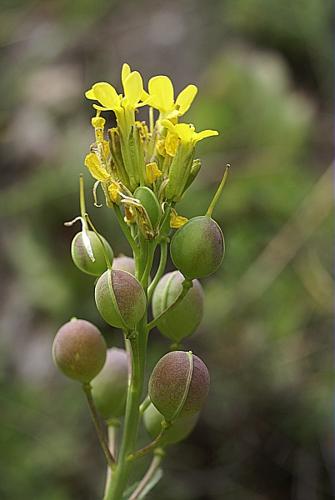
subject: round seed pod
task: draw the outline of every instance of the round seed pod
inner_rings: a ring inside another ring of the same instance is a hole
[[[97,281],[95,289],[95,299],[98,310],[105,321],[112,326],[119,328],[133,329],[143,316],[146,310],[146,298],[144,290],[138,280],[128,272],[120,270],[107,270]]]
[[[68,377],[83,383],[89,383],[100,371],[103,367],[105,362],[107,349],[105,341],[99,330],[91,323],[87,321],[79,319],[74,319],[65,324],[58,330],[53,343],[53,358],[57,367]]]
[[[198,418],[198,414],[177,418],[165,432],[160,443],[161,446],[171,445],[181,441],[187,437],[192,431],[196,424]],[[154,439],[158,436],[162,428],[161,424],[164,419],[163,415],[157,410],[153,404],[150,404],[145,411],[143,416],[145,428],[146,428],[150,436]]]
[[[121,270],[126,271],[135,276],[135,262],[133,258],[123,255],[118,255],[120,256],[114,258],[112,266],[113,271],[114,270]]]
[[[184,276],[190,279],[207,277],[216,271],[222,262],[225,250],[223,233],[218,224],[211,218],[207,216],[199,216],[189,220],[186,224],[176,231],[171,241],[170,250],[172,260],[177,269],[181,271]]]
[[[164,416],[167,421],[172,421],[176,418],[195,414],[199,412],[203,405],[208,393],[210,380],[208,370],[206,366],[201,359],[189,352],[181,351],[173,351],[168,353],[159,360],[152,373],[149,382],[149,396],[156,409]]]
[[[92,380],[92,393],[97,408],[104,419],[117,418],[124,414],[128,382],[128,354],[124,349],[112,348],[107,351],[106,361],[100,373]]]
[[[155,195],[151,189],[145,186],[141,186],[136,189],[134,193],[134,197],[139,200],[145,209],[147,213],[153,228],[156,228],[160,220],[162,213],[160,205]]]
[[[158,321],[157,325],[159,329],[165,336],[178,343],[184,338],[192,334],[200,324],[203,314],[203,304],[204,300],[202,287],[198,280],[193,280],[193,285],[179,304],[170,311],[164,314],[164,316]],[[174,271],[163,276],[159,282],[154,292],[152,301],[153,317],[156,318],[175,302],[182,290],[183,275],[178,271]]]
[[[105,271],[107,267],[102,244],[94,231],[85,231],[90,244],[93,256],[95,260],[93,261],[89,254],[84,242],[83,232],[81,231],[75,235],[72,241],[71,248],[71,253],[74,264],[82,271],[90,275],[99,276]],[[100,236],[104,244],[105,250],[111,262],[113,261],[113,251],[106,239],[102,236]]]

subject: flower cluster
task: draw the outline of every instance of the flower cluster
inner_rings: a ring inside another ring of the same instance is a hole
[[[96,181],[95,189],[100,183],[104,191],[107,206],[123,205],[126,210],[126,219],[129,224],[139,221],[139,225],[144,231],[145,237],[152,238],[155,232],[146,209],[136,195],[137,187],[147,187],[157,201],[161,207],[166,202],[172,205],[181,199],[182,195],[194,180],[201,166],[200,160],[195,159],[195,147],[197,142],[205,138],[217,135],[218,131],[206,130],[197,133],[193,125],[179,122],[180,118],[188,111],[197,93],[196,85],[187,85],[175,99],[173,84],[167,76],[153,76],[148,83],[148,92],[144,89],[142,77],[138,71],[132,71],[127,63],[122,66],[121,78],[124,94],[119,94],[111,84],[104,82],[95,83],[85,94],[88,99],[95,101],[93,107],[96,111],[96,115],[92,120],[92,125],[95,131],[95,141],[85,159],[85,164]],[[105,135],[105,120],[100,113],[112,111],[115,115],[117,126],[109,129]],[[148,123],[136,119],[138,108],[148,106]],[[174,210],[171,214],[172,227],[180,227],[187,219],[178,217]]]
[[[113,209],[121,229],[131,248],[132,256],[114,256],[113,248],[105,237],[98,233],[86,210],[83,175],[80,176],[80,216],[67,225],[80,220],[83,228],[72,239],[71,253],[74,264],[83,272],[96,278],[94,285],[95,304],[102,319],[111,327],[122,330],[126,349],[107,348],[104,337],[96,326],[86,320],[73,318],[58,330],[53,345],[53,357],[58,368],[68,377],[80,383],[84,391],[108,469],[104,500],[142,500],[162,475],[161,464],[166,448],[186,438],[194,427],[207,397],[210,381],[209,372],[204,362],[190,351],[183,350],[183,344],[197,329],[202,319],[204,306],[204,294],[200,280],[213,274],[221,265],[225,251],[223,231],[211,216],[227,179],[228,167],[206,213],[189,219],[178,214],[175,207],[195,178],[201,166],[200,160],[195,158],[195,146],[200,140],[218,134],[212,130],[197,132],[192,124],[182,123],[180,119],[190,107],[197,93],[195,85],[189,85],[175,98],[172,82],[166,75],[150,78],[146,92],[140,73],[123,64],[121,77],[124,94],[119,94],[111,84],[103,82],[95,83],[85,96],[92,100],[96,115],[92,120],[95,133],[95,141],[85,159],[85,164],[96,181],[93,191],[96,203],[96,188],[102,186],[107,206]],[[169,352],[159,360],[151,373],[147,387],[145,373],[149,334],[156,327],[171,343]],[[142,480],[129,487],[132,463],[148,454],[152,454],[152,462]],[[137,449],[137,432],[142,422],[152,439],[145,447]],[[117,126],[105,131],[106,119],[100,114],[111,111],[115,114]],[[149,124],[136,119],[137,108],[148,106]],[[166,273],[168,252],[176,270]],[[158,266],[155,257],[157,249],[160,253]],[[106,439],[105,425],[108,429],[109,443]]]

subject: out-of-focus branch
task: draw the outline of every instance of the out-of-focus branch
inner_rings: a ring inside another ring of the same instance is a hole
[[[236,307],[244,307],[261,297],[270,286],[285,268],[294,258],[298,252],[331,212],[332,208],[332,172],[333,166],[331,164],[315,184],[311,193],[304,199],[302,203],[292,216],[265,248],[244,274],[234,288],[234,292],[227,306],[226,314]]]

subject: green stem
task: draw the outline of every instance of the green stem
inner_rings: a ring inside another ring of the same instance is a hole
[[[162,427],[159,433],[154,440],[149,443],[149,444],[142,448],[129,455],[127,458],[128,461],[133,461],[144,456],[150,452],[158,447],[159,447],[167,429],[171,426],[171,422],[168,422],[164,420],[162,424]]]
[[[152,240],[148,242],[148,250],[147,254],[146,265],[145,267],[140,281],[144,289],[147,289],[149,277],[153,262],[153,260],[157,244],[155,240]]]
[[[144,378],[146,359],[148,334],[147,323],[147,314],[145,314],[141,321],[136,325],[136,335],[131,338],[125,338],[125,343],[131,362],[131,367],[128,388],[123,432],[120,450],[116,467],[113,471],[113,478],[109,485],[105,494],[104,500],[120,500],[124,491],[127,486],[129,476],[132,465],[126,458],[136,449],[136,442],[139,422],[140,420],[140,406],[144,382]],[[151,268],[156,242],[151,242],[148,249],[148,241],[143,238],[139,234],[139,247],[128,232],[133,244],[137,247],[133,252],[135,260],[136,274],[146,293],[147,289],[147,283]],[[123,222],[122,213],[116,210],[119,219],[121,213],[121,218]]]
[[[117,430],[119,427],[119,422],[115,423],[108,423],[108,443],[109,449],[111,453],[115,458],[116,456],[116,438]],[[106,482],[104,495],[104,499],[105,499],[111,483],[113,474],[113,470],[109,467],[108,466],[107,471]]]
[[[80,174],[79,180],[80,192],[80,210],[81,216],[85,221],[86,207],[85,194],[84,179],[83,174]]]
[[[111,468],[115,467],[115,460],[109,449],[108,445],[105,438],[103,430],[100,423],[98,414],[92,396],[91,386],[89,383],[81,385],[86,396],[91,415],[97,434],[101,447],[105,455],[108,464]]]
[[[144,238],[140,231],[139,232],[138,236],[139,246],[139,252],[137,256],[135,256],[135,261],[136,277],[140,282],[146,265],[147,260],[148,246],[148,240]]]
[[[160,259],[159,266],[158,268],[155,276],[148,288],[148,302],[150,303],[153,293],[156,287],[164,272],[166,265],[167,259],[167,255],[168,243],[166,238],[164,238],[160,246]]]
[[[127,224],[124,220],[123,215],[119,206],[115,204],[114,205],[114,210],[120,226],[123,233],[132,249],[135,259],[139,254],[139,248],[136,243],[131,234],[131,232]]]
[[[137,500],[145,488],[151,480],[155,474],[161,463],[164,456],[164,452],[162,449],[158,448],[155,452],[149,467],[143,478],[138,485],[135,490],[132,494],[129,500]]]
[[[222,193],[225,184],[227,179],[230,166],[230,164],[227,164],[225,168],[224,174],[221,181],[219,186],[210,204],[206,213],[206,216],[211,217],[214,209]]]
[[[113,479],[105,496],[105,500],[121,500],[123,492],[127,485],[131,464],[127,461],[127,457],[135,448],[140,414],[139,409],[143,385],[144,374],[146,354],[147,336],[147,331],[145,323],[146,317],[138,326],[136,338],[126,339],[126,346],[131,358],[131,371],[127,397],[126,411],[122,441],[117,465],[113,473]]]

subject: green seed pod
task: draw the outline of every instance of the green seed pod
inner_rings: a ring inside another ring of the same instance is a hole
[[[114,270],[121,270],[126,271],[135,276],[135,262],[133,258],[123,255],[119,255],[119,256],[114,258],[112,268]]]
[[[207,216],[199,216],[189,220],[186,224],[176,231],[171,241],[170,250],[172,260],[177,269],[179,269],[184,276],[190,279],[207,277],[216,271],[221,264],[223,259],[225,246],[224,245],[224,240],[222,231],[218,224],[211,218]]]
[[[136,278],[126,271],[118,270],[107,270],[97,281],[95,289],[95,299],[97,307],[101,315],[106,322],[115,327],[125,329],[133,329],[143,316],[146,310],[146,298],[145,293],[141,285]]]
[[[193,285],[179,304],[170,311],[165,314],[157,323],[159,330],[166,336],[177,343],[194,332],[199,325],[203,315],[203,291],[201,285],[198,280],[193,280]],[[159,316],[172,304],[173,304],[181,292],[184,279],[183,275],[178,270],[167,274],[162,277],[157,286],[153,295],[152,306],[154,319]]]
[[[107,267],[102,244],[94,231],[89,231],[82,231],[76,234],[72,241],[71,248],[71,253],[74,264],[82,271],[90,275],[99,276],[105,271]],[[104,244],[106,252],[111,263],[113,260],[113,251],[106,239],[102,236],[100,236]],[[86,233],[86,239],[84,238]]]
[[[160,205],[155,195],[151,189],[144,186],[139,186],[134,193],[134,197],[139,200],[145,209],[147,213],[154,230],[156,228],[161,218],[162,212]]]
[[[186,438],[193,430],[196,424],[199,414],[195,414],[179,418],[177,418],[169,428],[165,432],[160,443],[161,446],[165,446],[179,442]],[[150,404],[144,413],[143,417],[145,426],[148,432],[154,440],[160,432],[162,427],[161,424],[164,419],[163,415],[157,410],[153,404]]]
[[[74,319],[65,324],[58,330],[53,343],[53,359],[58,368],[68,377],[83,383],[89,383],[100,371],[103,367],[105,362],[107,349],[105,341],[99,330],[91,323],[87,321],[79,319]]]
[[[106,420],[119,417],[124,414],[128,382],[128,354],[124,349],[112,348],[107,351],[106,361],[103,368],[97,376],[92,380],[92,393],[97,408],[102,416]]]
[[[149,382],[149,396],[156,409],[164,416],[167,421],[172,421],[176,418],[192,415],[200,411],[208,394],[209,386],[209,374],[206,365],[196,356],[190,352],[180,351],[173,351],[168,353],[159,360],[152,373]]]

